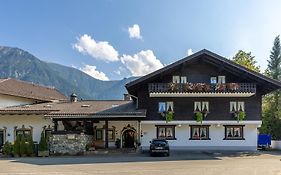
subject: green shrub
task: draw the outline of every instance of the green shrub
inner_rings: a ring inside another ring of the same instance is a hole
[[[26,150],[26,139],[23,137],[21,137],[20,142],[20,154],[18,155],[23,156],[25,156],[27,151]]]
[[[21,148],[20,144],[21,140],[21,135],[17,135],[16,138],[15,142],[14,143],[14,154],[20,156],[21,152],[20,150]]]
[[[173,117],[173,112],[172,111],[168,111],[166,115],[166,121],[167,123],[173,121],[174,115]]]
[[[6,155],[10,156],[13,155],[13,145],[9,142],[7,140],[3,146],[3,154]]]
[[[47,151],[48,149],[48,144],[43,131],[41,132],[41,136],[38,148],[39,151]]]
[[[29,156],[32,156],[34,152],[33,149],[34,145],[33,141],[32,136],[28,136],[26,139],[25,146],[25,152],[26,150],[25,154]]]

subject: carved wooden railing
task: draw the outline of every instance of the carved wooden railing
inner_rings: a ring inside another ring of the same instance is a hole
[[[148,86],[149,93],[198,93],[202,92],[217,93],[224,93],[222,92],[229,93],[256,93],[256,84],[250,83],[234,83],[216,84],[196,83],[149,83]]]

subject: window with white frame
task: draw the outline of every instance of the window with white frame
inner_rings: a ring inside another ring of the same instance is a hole
[[[218,83],[220,84],[224,84],[225,82],[225,76],[218,76]]]
[[[212,84],[216,84],[217,82],[217,77],[211,77],[210,80],[211,85]]]
[[[209,125],[192,125],[190,126],[191,130],[190,135],[191,133],[190,140],[208,140],[209,138]]]
[[[225,125],[225,138],[223,139],[228,140],[244,140],[244,136],[243,129],[244,125]]]
[[[235,112],[239,111],[240,113],[240,111],[244,112],[245,110],[245,102],[243,101],[230,101],[230,112]]]
[[[165,112],[172,111],[173,112],[174,111],[174,107],[173,102],[159,102],[158,105],[158,112],[162,113]]]
[[[181,76],[181,83],[183,84],[187,83],[187,77],[185,76]]]
[[[180,76],[173,76],[173,83],[180,83]]]
[[[195,101],[194,104],[194,112],[199,112],[200,111],[205,112],[209,112],[209,102],[207,101]]]
[[[173,139],[175,139],[175,125],[159,125],[155,126],[157,127],[157,138]]]

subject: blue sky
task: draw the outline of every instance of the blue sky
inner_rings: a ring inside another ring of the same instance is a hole
[[[99,79],[108,80],[120,79],[134,75],[143,75],[186,56],[189,49],[195,52],[205,48],[226,57],[231,57],[240,49],[252,52],[262,69],[265,69],[274,38],[281,33],[281,1],[272,1],[236,0],[231,1],[219,0],[189,1],[185,0],[179,1],[144,0],[140,1],[126,0],[103,0],[99,1],[89,0],[74,1],[70,0],[52,0],[44,1],[32,0],[19,1],[10,0],[1,2],[0,11],[1,22],[0,29],[0,45],[18,47],[28,51],[43,60],[75,67],[86,72]],[[132,28],[130,38],[129,28]]]

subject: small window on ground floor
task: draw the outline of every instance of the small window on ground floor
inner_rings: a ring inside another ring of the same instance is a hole
[[[228,140],[244,140],[243,125],[226,125],[225,128],[225,138],[223,139]]]
[[[103,140],[103,129],[96,129],[95,136],[96,136],[96,140]]]
[[[160,125],[156,126],[157,128],[157,138],[173,139],[175,139],[175,125]]]
[[[52,135],[52,129],[45,129],[45,137],[48,142],[49,142]]]
[[[115,138],[115,130],[113,129],[108,129],[108,140],[113,141]]]
[[[16,138],[19,134],[21,137],[22,138],[27,138],[31,136],[32,136],[32,134],[31,129],[17,129],[16,132]]]
[[[191,127],[190,125],[191,130],[190,134],[191,132],[190,140],[207,140],[211,139],[209,137],[209,125],[192,125]]]

